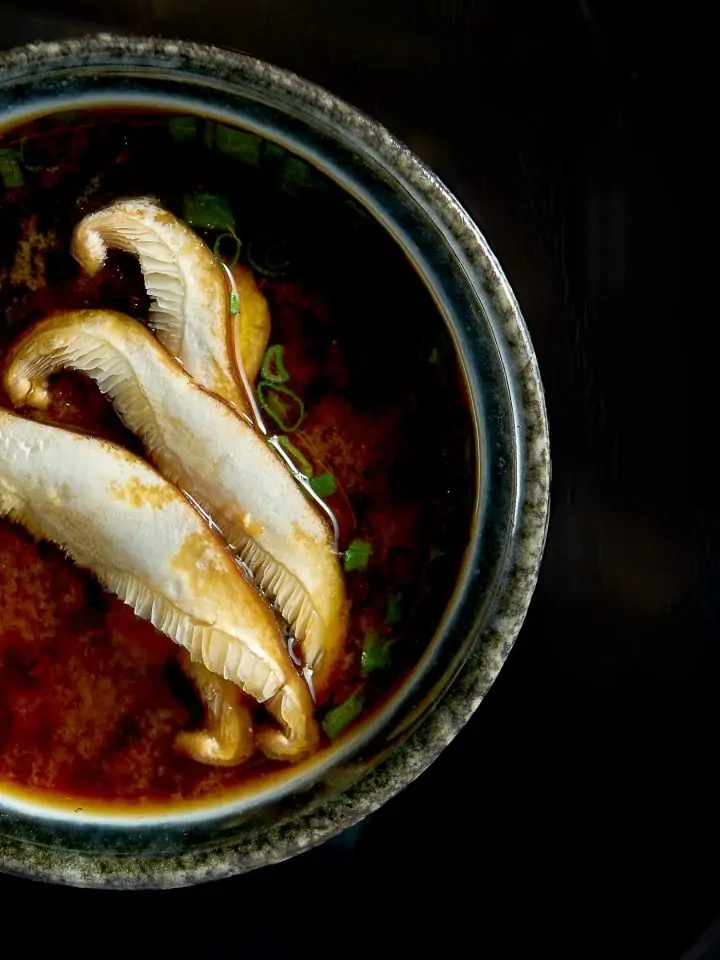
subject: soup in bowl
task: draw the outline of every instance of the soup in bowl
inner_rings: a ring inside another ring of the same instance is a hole
[[[417,775],[471,715],[508,653],[529,602],[544,541],[547,508],[548,448],[541,387],[527,335],[512,295],[477,230],[433,176],[376,125],[307,83],[248,58],[192,45],[101,38],[22,50],[0,60],[0,650],[0,862],[8,869],[73,883],[176,885],[235,872],[288,856],[352,824]]]

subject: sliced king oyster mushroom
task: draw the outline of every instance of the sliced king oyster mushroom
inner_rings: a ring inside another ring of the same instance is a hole
[[[139,458],[116,445],[0,410],[0,513],[21,524],[36,538],[49,540],[60,546],[78,565],[91,571],[103,586],[186,650],[209,670],[232,681],[266,708],[283,730],[265,729],[257,734],[258,745],[269,758],[295,760],[313,751],[319,737],[309,690],[292,665],[275,617],[263,598],[241,572],[226,549],[180,491]]]
[[[84,218],[74,230],[71,252],[86,273],[93,275],[103,267],[109,247],[132,253],[138,258],[148,293],[153,301],[150,319],[159,340],[201,385],[220,396],[242,413],[250,410],[244,388],[237,378],[228,286],[223,269],[209,248],[191,228],[149,198],[119,200]],[[237,346],[250,383],[255,379],[269,337],[270,323],[266,301],[255,284],[251,272],[241,266],[235,273],[240,295],[240,341]]]
[[[207,669],[202,663],[193,660],[187,650],[182,650],[179,657],[181,667],[194,686],[205,707],[205,726],[197,730],[183,730],[176,736],[175,748],[200,763],[219,766],[238,766],[251,757],[255,749],[252,714],[239,687]]]
[[[14,343],[5,361],[3,384],[13,403],[43,408],[49,401],[47,378],[62,368],[75,369],[93,378],[110,398],[127,426],[141,438],[151,459],[165,477],[185,490],[212,520],[229,544],[236,550],[263,591],[272,599],[298,639],[319,700],[326,693],[341,651],[347,628],[346,596],[343,575],[330,531],[270,447],[224,401],[202,389],[166,352],[140,323],[112,311],[89,310],[54,314],[29,329]]]
[[[249,384],[253,385],[257,378],[269,342],[271,326],[269,307],[266,299],[260,290],[250,269],[239,262],[233,267],[232,272],[237,290],[239,315],[238,319],[239,335],[237,345],[237,354],[245,372]],[[232,355],[230,361],[233,366],[237,361]]]
[[[233,269],[239,316],[230,316],[227,282],[222,268],[205,243],[185,224],[148,197],[135,200],[121,200],[85,218],[74,230],[72,252],[85,271],[92,275],[102,268],[109,246],[121,249],[138,257],[148,293],[153,299],[151,322],[160,341],[203,386],[219,395],[241,413],[253,420],[255,408],[248,393],[257,376],[270,335],[270,317],[267,302],[255,282],[252,271],[238,263]],[[227,690],[226,699],[231,700],[234,692]],[[210,717],[210,705],[206,704],[206,714]]]

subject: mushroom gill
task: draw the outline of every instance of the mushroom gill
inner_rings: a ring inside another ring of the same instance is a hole
[[[272,599],[299,642],[319,700],[325,695],[341,652],[348,624],[344,580],[330,531],[274,452],[255,431],[222,400],[199,387],[141,324],[113,311],[88,310],[56,314],[36,324],[17,340],[6,358],[3,383],[13,403],[42,407],[49,401],[47,378],[64,367],[90,375],[110,398],[127,426],[140,437],[151,459],[164,476],[188,492],[246,564],[261,589]]]
[[[84,271],[93,276],[103,267],[109,247],[132,253],[138,258],[148,293],[152,300],[150,320],[159,340],[200,384],[223,398],[239,411],[248,412],[248,399],[235,374],[235,359],[231,349],[233,338],[228,287],[223,268],[201,238],[183,222],[148,198],[120,200],[86,217],[76,226],[72,240],[72,253]],[[256,374],[269,337],[270,322],[267,304],[247,268],[236,268],[235,275],[240,294],[239,301],[241,336],[237,348],[251,383]]]
[[[193,660],[186,650],[180,652],[180,664],[185,674],[194,686],[204,706],[205,712],[205,725],[199,730],[183,730],[176,737],[175,748],[200,763],[219,766],[238,766],[251,757],[255,750],[252,715],[237,685],[210,671],[201,663]]]
[[[282,728],[259,731],[257,744],[270,758],[296,759],[313,751],[319,738],[309,690],[292,665],[278,625],[267,604],[181,492],[138,457],[110,443],[0,410],[0,513],[21,524],[37,539],[49,540],[60,546],[78,565],[91,571],[103,586],[133,608],[134,612],[187,650],[193,660],[233,682],[265,707]]]

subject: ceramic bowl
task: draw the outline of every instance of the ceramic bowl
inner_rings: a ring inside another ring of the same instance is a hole
[[[116,887],[173,887],[223,877],[282,860],[327,840],[367,816],[425,770],[472,716],[499,672],[523,623],[538,575],[548,519],[550,466],[547,422],[541,382],[528,332],[506,278],[475,223],[434,174],[383,127],[322,89],[290,73],[238,53],[182,42],[102,36],[29,46],[0,56],[0,127],[58,111],[117,106],[158,107],[208,118],[258,134],[304,159],[344,189],[393,237],[431,294],[454,345],[473,419],[479,480],[468,476],[474,499],[466,552],[453,591],[433,639],[415,669],[384,707],[331,752],[248,797],[167,814],[93,814],[18,801],[0,791],[0,867],[9,872],[68,884]]]

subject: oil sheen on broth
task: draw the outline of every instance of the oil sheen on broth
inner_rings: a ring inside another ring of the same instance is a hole
[[[188,221],[223,259],[239,261],[252,271],[270,307],[272,351],[267,360],[284,364],[289,393],[265,392],[265,409],[294,456],[311,465],[317,490],[339,518],[341,551],[353,545],[346,575],[350,620],[345,650],[327,702],[318,708],[326,745],[378,706],[419,658],[450,594],[467,541],[475,489],[472,431],[452,348],[429,295],[397,247],[360,207],[311,167],[271,143],[199,119],[122,111],[57,115],[0,134],[0,346],[2,354],[24,328],[54,311],[103,306],[146,320],[150,305],[136,260],[111,251],[107,266],[94,278],[83,275],[69,252],[72,231],[81,218],[120,197],[154,196],[169,210]],[[176,734],[201,722],[201,706],[178,664],[178,648],[47,543],[34,541],[22,528],[0,519],[0,787],[91,802],[172,804],[210,797],[266,776],[281,767],[258,754],[239,768],[212,767],[195,762],[172,749]],[[67,371],[54,377],[51,406],[22,414],[112,440],[140,454],[141,448],[92,381]]]

